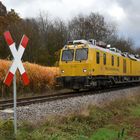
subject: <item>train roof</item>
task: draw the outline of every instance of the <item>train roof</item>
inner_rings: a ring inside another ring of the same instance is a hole
[[[113,54],[114,55],[116,55],[126,57],[131,59],[135,61],[140,61],[140,60],[137,56],[136,58],[136,55],[130,54],[127,52],[122,52],[116,48],[111,48],[110,45],[108,45],[105,43],[101,41],[100,42],[96,42],[96,40],[92,39],[88,40],[80,39],[82,40],[78,40],[68,41],[67,45],[75,45],[73,46],[78,45],[84,44],[87,45],[87,43],[89,47],[92,48],[102,51]]]

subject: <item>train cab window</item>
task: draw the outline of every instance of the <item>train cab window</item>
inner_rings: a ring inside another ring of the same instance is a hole
[[[105,66],[106,64],[106,54],[104,52],[103,57],[103,62]]]
[[[117,58],[117,64],[118,68],[120,64],[120,60],[118,56]]]
[[[112,56],[112,66],[114,66],[114,56]]]
[[[63,50],[62,55],[62,61],[72,61],[73,59],[74,54],[74,50],[72,49],[68,50]]]
[[[99,64],[100,62],[100,53],[98,52],[96,52],[96,63]]]
[[[76,62],[77,61],[87,60],[88,58],[88,49],[87,48],[83,48],[81,49],[76,49],[75,58]]]

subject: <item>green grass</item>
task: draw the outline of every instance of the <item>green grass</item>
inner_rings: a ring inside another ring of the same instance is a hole
[[[105,128],[100,128],[102,129],[98,129],[96,133],[95,133],[91,136],[90,140],[112,140],[116,139],[117,135],[117,132],[116,131]]]
[[[131,115],[133,116],[140,117],[140,105],[136,105],[138,106],[135,106],[131,108],[130,109]]]
[[[140,132],[139,127],[137,124],[140,123],[140,97],[137,97],[132,99],[126,100],[120,100],[110,103],[110,104],[103,107],[90,106],[88,109],[81,111],[81,113],[75,113],[65,117],[59,116],[48,119],[48,121],[44,121],[43,123],[33,124],[27,122],[23,122],[19,127],[18,129],[18,133],[16,137],[16,140],[137,140],[138,138],[139,133],[138,132]],[[15,140],[13,133],[13,123],[10,119],[9,121],[0,121],[0,140]]]

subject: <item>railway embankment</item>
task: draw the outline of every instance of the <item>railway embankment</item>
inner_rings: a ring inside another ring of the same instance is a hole
[[[115,96],[115,98],[99,103],[95,103],[95,99],[93,104],[97,104],[93,106],[92,105],[87,107],[83,104],[80,109],[74,112],[73,110],[76,110],[76,107],[66,112],[55,112],[60,115],[55,115],[48,117],[41,118],[39,122],[33,119],[31,122],[28,121],[27,116],[34,118],[31,113],[30,110],[25,110],[27,111],[26,117],[27,120],[22,122],[18,120],[18,133],[16,137],[17,140],[20,139],[63,139],[88,140],[99,139],[99,140],[103,139],[107,140],[112,139],[110,140],[132,139],[139,140],[140,138],[140,101],[139,88],[133,88],[133,94],[131,91],[125,90],[125,92],[122,90],[123,95],[119,96]],[[15,136],[13,134],[13,122],[10,120],[0,120],[0,135],[1,139],[15,139]],[[37,111],[34,107],[32,111]],[[62,107],[61,110],[65,110]],[[25,118],[25,112],[23,112],[24,115]],[[98,97],[99,102],[100,97]],[[41,112],[43,116],[43,113]],[[97,97],[96,100],[97,102]]]
[[[77,112],[81,112],[81,110],[83,110],[89,107],[90,105],[95,106],[102,106],[111,102],[117,99],[124,99],[133,96],[139,95],[140,93],[140,86],[136,87],[133,87],[125,89],[119,89],[114,91],[110,91],[98,94],[84,96],[68,98],[69,99],[60,99],[58,100],[41,103],[33,104],[26,106],[17,107],[17,112],[18,120],[24,121],[28,121],[32,122],[36,121],[37,122],[42,120],[42,119],[52,115],[66,115],[70,113]],[[0,113],[0,119],[7,119],[11,118],[12,119],[13,114],[13,110],[11,109],[7,109],[5,110],[1,110]]]

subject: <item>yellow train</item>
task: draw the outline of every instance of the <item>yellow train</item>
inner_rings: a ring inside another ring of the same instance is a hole
[[[118,49],[109,47],[109,46],[102,42],[96,42],[95,40],[91,39],[89,40],[76,40],[68,42],[67,45],[64,46],[61,51],[59,63],[60,73],[60,77],[57,78],[58,84],[64,87],[64,88],[68,88],[77,90],[81,89],[97,87],[106,86],[117,84],[132,82],[139,82],[140,80],[140,60],[137,56],[119,51]]]

